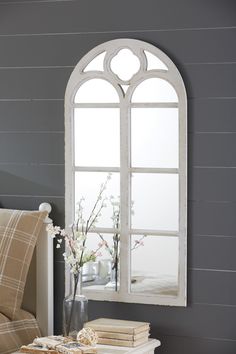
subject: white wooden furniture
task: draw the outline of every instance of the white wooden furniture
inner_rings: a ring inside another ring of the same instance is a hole
[[[98,354],[153,354],[155,349],[161,345],[160,341],[156,339],[148,339],[150,340],[146,343],[139,346],[130,348],[130,347],[111,346],[105,345],[98,345]]]
[[[127,347],[114,346],[102,345],[97,345],[98,350],[98,354],[154,354],[154,350],[161,345],[160,341],[156,339],[149,339],[148,343],[133,348]],[[20,352],[16,352],[12,354],[20,354]]]
[[[46,218],[42,230],[38,238],[38,240],[30,268],[27,280],[22,307],[23,309],[27,310],[35,315],[42,335],[44,336],[53,334],[53,242],[52,238],[48,236],[46,229],[47,225],[53,221],[48,216]],[[39,211],[47,211],[49,215],[51,211],[51,205],[47,203],[42,203],[39,207]]]

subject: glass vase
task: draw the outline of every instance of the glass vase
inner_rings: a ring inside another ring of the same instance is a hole
[[[64,299],[63,304],[63,335],[71,337],[75,340],[78,332],[84,327],[84,323],[88,321],[88,300],[82,293],[82,278],[81,273],[73,275],[70,283],[70,294]]]
[[[118,261],[116,262],[112,262],[111,265],[110,281],[106,284],[105,288],[108,289],[110,289],[114,291],[118,291],[119,287],[119,276]]]

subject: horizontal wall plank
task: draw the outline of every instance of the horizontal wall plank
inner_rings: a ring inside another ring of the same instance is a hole
[[[0,101],[0,131],[64,131],[64,102],[62,101]]]
[[[60,197],[61,198],[49,197],[26,197],[18,196],[20,197],[14,196],[0,196],[0,207],[3,208],[11,209],[28,210],[38,210],[39,205],[44,202],[50,203],[52,207],[52,211],[50,215],[54,223],[54,224],[59,225],[63,228],[64,218],[64,213],[65,215],[64,206],[65,202],[64,198]]]
[[[236,272],[236,259],[235,255],[236,245],[236,237],[223,237],[201,236],[193,236],[188,238],[188,251],[189,267],[194,268],[208,269],[227,270],[232,270]],[[236,274],[235,277],[236,280]]]
[[[219,0],[201,0],[197,1],[191,0],[180,0],[176,2],[169,0],[158,2],[152,0],[148,0],[144,2],[140,0],[133,0],[124,3],[101,0],[97,3],[92,0],[85,1],[61,2],[48,3],[40,2],[36,3],[2,4],[1,9],[0,34],[64,32],[99,31],[135,30],[136,31],[142,29],[148,30],[159,29],[165,29],[210,27],[235,26],[235,2],[232,0],[226,0],[223,2]]]
[[[53,196],[59,196],[64,197],[64,165],[52,165],[54,166],[46,165],[11,165],[0,165],[0,194],[8,195],[12,195]]]
[[[64,99],[65,92],[67,83],[72,69],[65,68],[61,69],[56,68],[52,69],[45,68],[41,69],[11,69],[7,70],[1,69],[0,72],[0,100],[5,99],[29,99],[33,98],[40,99]]]
[[[49,68],[7,69],[0,69],[0,99],[64,99],[66,86],[73,68],[66,68]],[[209,97],[227,97],[236,96],[236,90],[235,86],[236,76],[236,64],[225,64],[223,65],[213,65],[187,66],[179,68],[183,76],[186,85],[188,97],[208,98]],[[208,77],[207,82],[204,78]]]
[[[235,184],[236,178],[236,168],[209,168],[190,168],[188,176],[188,198],[192,200],[198,201],[232,201],[236,202],[236,189],[231,187]]]
[[[206,271],[208,270],[189,270],[188,273],[188,295],[187,293],[188,304],[200,303],[205,304],[213,305],[219,304],[221,305],[236,306],[236,273],[234,272]]]
[[[201,338],[187,337],[178,336],[162,335],[157,330],[154,334],[152,330],[152,337],[157,338],[161,340],[161,347],[158,348],[157,353],[160,354],[220,354],[235,354],[236,350],[236,342],[232,341],[218,340]]]
[[[121,33],[82,34],[49,35],[45,36],[24,36],[0,37],[0,47],[5,49],[1,52],[0,63],[0,67],[35,66],[74,66],[80,59],[84,55],[90,50],[96,46],[104,42],[121,37]],[[149,42],[158,47],[169,55],[177,64],[186,63],[204,63],[231,62],[236,61],[236,49],[232,44],[236,36],[236,28],[229,28],[229,29],[190,31],[177,31],[165,32],[165,31],[146,33],[141,31],[137,32],[128,32],[122,33],[122,37],[133,38]]]
[[[215,99],[211,100],[198,100],[192,99],[188,101],[188,128],[189,132],[236,132],[236,120],[235,118],[236,114],[236,99],[228,100]]]
[[[223,65],[219,64],[215,65],[197,65],[185,67],[182,69],[181,67],[179,68],[181,72],[184,79],[187,90],[188,97],[196,97],[200,98],[215,97],[236,97],[236,87],[235,83],[236,79],[236,64],[231,64]]]
[[[205,133],[203,134],[193,134],[189,135],[189,150],[188,154],[189,158],[189,164],[192,168],[192,166],[218,167],[236,167],[236,153],[235,155],[236,147],[236,134],[215,134]]]
[[[64,101],[0,101],[0,131],[55,131],[64,131]],[[190,132],[236,132],[236,121],[235,117],[236,113],[236,100],[195,100],[193,99],[188,101],[188,128]]]
[[[232,203],[210,202],[196,201],[198,202],[188,202],[188,234],[209,235],[217,235],[232,236],[236,236],[235,229],[236,231],[236,203]]]
[[[215,306],[195,305],[189,306],[185,308],[181,308],[166,306],[145,305],[145,306],[138,304],[129,304],[110,302],[106,302],[90,301],[89,312],[89,318],[96,318],[103,317],[142,321],[147,321],[151,323],[153,333],[164,333],[168,335],[184,336],[205,337],[224,339],[231,339],[236,340],[235,320],[236,312],[236,307],[225,307]]]
[[[1,134],[0,132],[0,163],[35,163],[60,164],[64,164],[64,134],[58,133],[41,133],[43,134],[35,133],[7,133]]]

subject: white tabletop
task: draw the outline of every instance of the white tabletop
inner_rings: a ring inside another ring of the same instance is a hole
[[[97,345],[98,350],[98,354],[121,354],[130,353],[128,354],[135,353],[140,353],[140,354],[149,352],[153,352],[155,348],[159,347],[161,344],[161,342],[159,340],[155,339],[149,339],[147,343],[141,345],[136,347],[124,347],[118,346],[104,345],[100,345],[102,344]]]
[[[98,354],[121,354],[130,353],[128,354],[135,353],[141,354],[143,353],[154,352],[154,349],[160,346],[161,344],[160,340],[154,339],[149,339],[147,343],[141,345],[136,347],[124,347],[120,346],[102,345],[97,345],[98,350]],[[12,353],[15,354],[21,354],[23,353],[17,352]]]

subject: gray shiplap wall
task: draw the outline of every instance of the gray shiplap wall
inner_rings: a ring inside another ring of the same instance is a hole
[[[112,39],[126,37],[147,41],[162,49],[177,65],[184,79],[187,89],[189,106],[188,123],[189,154],[188,267],[188,308],[182,308],[102,302],[90,302],[90,317],[103,316],[150,321],[152,326],[152,336],[160,338],[163,344],[157,353],[164,354],[236,354],[236,348],[236,183],[236,2],[232,0],[131,0],[127,1],[99,0],[61,0],[29,0],[19,1],[0,1],[0,202],[3,207],[36,209],[41,201],[47,201],[53,204],[53,219],[62,225],[64,221],[64,134],[63,101],[66,84],[75,65],[86,52],[102,42]],[[61,254],[57,252],[55,256],[55,326],[58,333],[61,327],[61,302],[63,297],[64,267]]]

